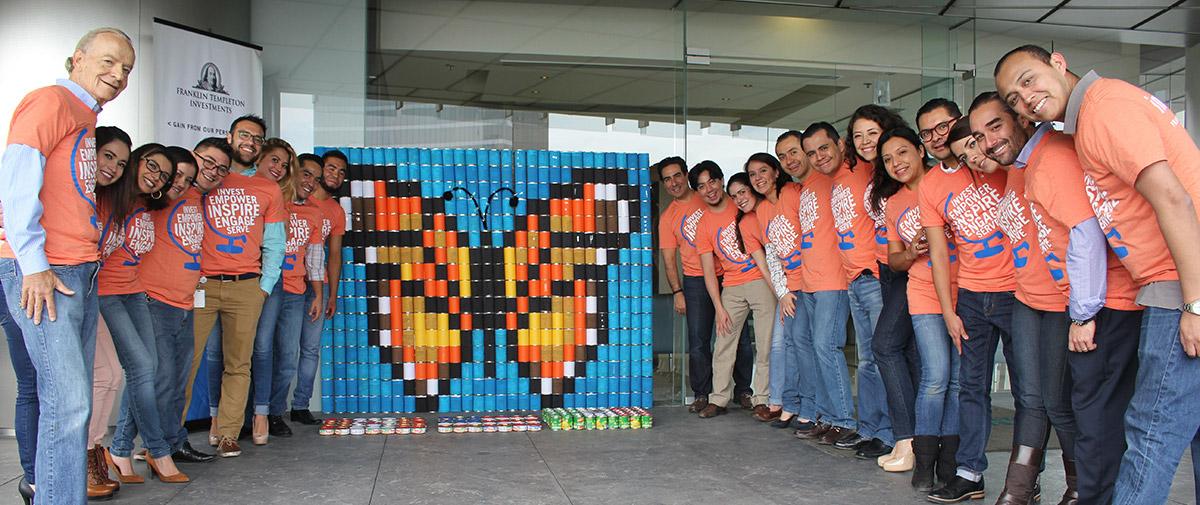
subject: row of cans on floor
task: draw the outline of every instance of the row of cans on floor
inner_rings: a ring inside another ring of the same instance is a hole
[[[426,423],[424,419],[419,417],[409,418],[404,417],[400,418],[356,418],[326,419],[319,429],[319,434],[323,436],[340,436],[385,435],[400,434],[398,435],[421,434],[426,433]]]
[[[447,416],[439,417],[437,427],[438,433],[497,433],[520,432],[536,432],[542,429],[541,422],[537,416],[531,415],[523,416]]]
[[[653,427],[653,418],[649,411],[640,407],[624,408],[555,408],[542,410],[542,419],[553,431],[589,430],[640,429],[648,429]]]

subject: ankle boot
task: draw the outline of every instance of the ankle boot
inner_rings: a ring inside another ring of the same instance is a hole
[[[104,486],[115,492],[120,489],[120,483],[110,478],[109,472],[104,457],[104,449],[97,443],[93,448],[88,450],[89,464],[89,475],[94,461],[97,479],[102,482]]]
[[[960,440],[959,435],[950,435],[940,437],[940,446],[937,458],[936,475],[941,485],[945,485],[951,482],[955,477],[957,470],[957,462],[956,455],[959,445]]]
[[[106,485],[106,483],[100,473],[107,473],[96,461],[97,448],[87,450],[87,495],[89,499],[101,499],[110,497],[114,494],[115,489]]]
[[[938,456],[938,436],[914,436],[913,441],[913,448],[915,460],[911,482],[912,487],[919,492],[926,493],[935,488],[935,466]]]
[[[1078,501],[1079,497],[1077,489],[1077,478],[1075,461],[1066,459],[1064,454],[1063,461],[1065,476],[1066,490],[1061,500],[1058,505],[1076,505]]]
[[[1004,488],[995,505],[1028,505],[1033,502],[1039,471],[1043,456],[1043,449],[1026,446],[1015,446],[1011,454]]]

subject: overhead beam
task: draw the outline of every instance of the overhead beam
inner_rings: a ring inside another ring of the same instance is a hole
[[[951,7],[955,4],[956,0],[949,0],[942,9],[938,12],[938,16],[941,16],[948,12]]]

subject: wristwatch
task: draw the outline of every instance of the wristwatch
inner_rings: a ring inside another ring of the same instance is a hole
[[[1080,320],[1072,319],[1071,322],[1073,325],[1081,327],[1093,322],[1095,320],[1095,316],[1085,320]]]
[[[1194,301],[1186,303],[1182,305],[1181,310],[1195,315],[1200,315],[1200,299]]]

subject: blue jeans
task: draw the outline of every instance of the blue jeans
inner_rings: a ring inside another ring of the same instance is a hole
[[[817,409],[827,424],[852,430],[858,429],[854,418],[850,379],[844,353],[847,336],[846,323],[849,316],[849,298],[846,290],[809,292],[802,295],[810,321],[812,349],[816,366],[814,375],[817,381],[814,385]]]
[[[218,414],[224,366],[224,359],[221,339],[222,331],[221,318],[217,317],[212,330],[205,344],[204,357],[206,361],[206,372],[208,376],[207,391],[209,402],[210,417],[215,421]]]
[[[959,434],[959,397],[960,389],[959,378],[960,366],[958,353],[949,337],[943,316],[939,314],[919,314],[911,316],[915,339],[920,354],[921,374],[916,392],[915,409],[915,435],[944,436]]]
[[[921,366],[907,300],[907,273],[896,272],[880,262],[880,278],[883,296],[883,304],[872,341],[872,348],[887,396],[887,404],[895,438],[901,440],[912,438],[915,430],[915,417],[916,385],[920,382]]]
[[[184,401],[187,386],[186,382],[194,351],[194,330],[193,312],[170,305],[151,298],[148,302],[148,308],[151,315],[158,363],[155,376],[155,389],[158,400],[157,404],[164,437],[174,452],[180,450],[187,441],[187,430],[182,426],[181,417],[185,408]]]
[[[312,321],[305,315],[302,322],[299,345],[299,358],[297,368],[297,382],[292,397],[292,410],[308,410],[314,387],[314,382],[319,365],[320,351],[320,341],[325,321],[323,311],[316,321]],[[306,289],[304,300],[305,312],[316,296],[311,286]],[[324,295],[328,296],[328,288],[324,287]]]
[[[959,464],[959,472],[973,476],[980,475],[988,467],[984,452],[991,429],[991,405],[990,398],[996,349],[1001,344],[1008,365],[1016,411],[1013,444],[1040,447],[1044,445],[1047,420],[1040,401],[1040,388],[1036,381],[1036,361],[1017,359],[1012,348],[1020,345],[1021,339],[1012,337],[1012,315],[1016,297],[1010,292],[975,292],[960,288],[956,310],[970,339],[963,341],[960,365],[960,446],[956,456]],[[1031,398],[1039,398],[1036,405],[1024,403]]]
[[[1180,342],[1180,311],[1147,306],[1143,312],[1135,391],[1125,415],[1126,448],[1116,482],[1113,504],[1120,505],[1165,503],[1176,469],[1185,449],[1192,447],[1194,473],[1199,473],[1200,449],[1197,433],[1200,428],[1200,404],[1195,395],[1200,389],[1200,359],[1187,357]]]
[[[125,372],[126,386],[110,450],[114,456],[128,457],[132,454],[134,437],[140,434],[144,446],[154,458],[168,456],[174,451],[164,438],[163,427],[159,414],[155,378],[157,371],[158,354],[152,320],[148,307],[146,293],[140,292],[131,294],[101,296],[99,300],[100,310],[111,333],[117,356]]]
[[[1011,358],[1008,363],[1010,369],[1018,371],[1013,376],[1021,378],[1021,388],[1014,383],[1013,392],[1017,405],[1022,405],[1031,422],[1027,425],[1021,425],[1014,432],[1013,444],[1039,448],[1043,448],[1049,435],[1049,420],[1042,393],[1042,380],[1041,359],[1044,343],[1061,340],[1068,331],[1068,320],[1065,312],[1047,312],[1034,309],[1017,300],[1013,303],[1012,320],[1012,347]],[[1072,419],[1071,427],[1075,426]]]
[[[872,275],[860,275],[849,284],[848,294],[851,318],[856,334],[857,371],[859,434],[866,438],[876,438],[890,446],[896,443],[888,410],[887,397],[882,377],[873,352],[873,338],[883,304],[881,285],[880,281]]]
[[[787,412],[796,414],[802,419],[815,420],[817,416],[816,390],[817,386],[816,360],[813,348],[812,329],[803,291],[792,291],[796,299],[794,316],[784,320],[786,331],[783,339],[783,351],[785,374],[781,391],[782,409]]]
[[[778,405],[783,405],[782,394],[787,377],[796,372],[786,368],[785,337],[786,326],[782,318],[782,308],[777,306],[774,323],[769,358],[770,362],[769,393],[768,403],[773,406]]]
[[[55,291],[56,320],[51,322],[43,311],[41,324],[35,325],[20,306],[23,275],[15,259],[0,259],[0,279],[10,314],[21,331],[29,357],[36,371],[40,414],[37,427],[37,455],[35,465],[38,491],[35,498],[37,504],[86,504],[86,465],[87,433],[91,407],[92,376],[98,316],[96,285],[97,262],[50,268],[66,287],[74,291],[75,295],[67,296]]]
[[[251,381],[255,415],[281,415],[286,408],[287,392],[298,365],[301,324],[305,316],[304,295],[284,292],[282,282],[278,282],[270,295],[264,302],[255,337],[251,365]]]
[[[5,333],[16,382],[16,396],[14,416],[14,429],[18,447],[19,458],[27,482],[35,484],[35,464],[37,448],[37,429],[39,414],[37,387],[37,372],[30,358],[21,330],[9,313],[4,291],[0,288],[0,324]]]

